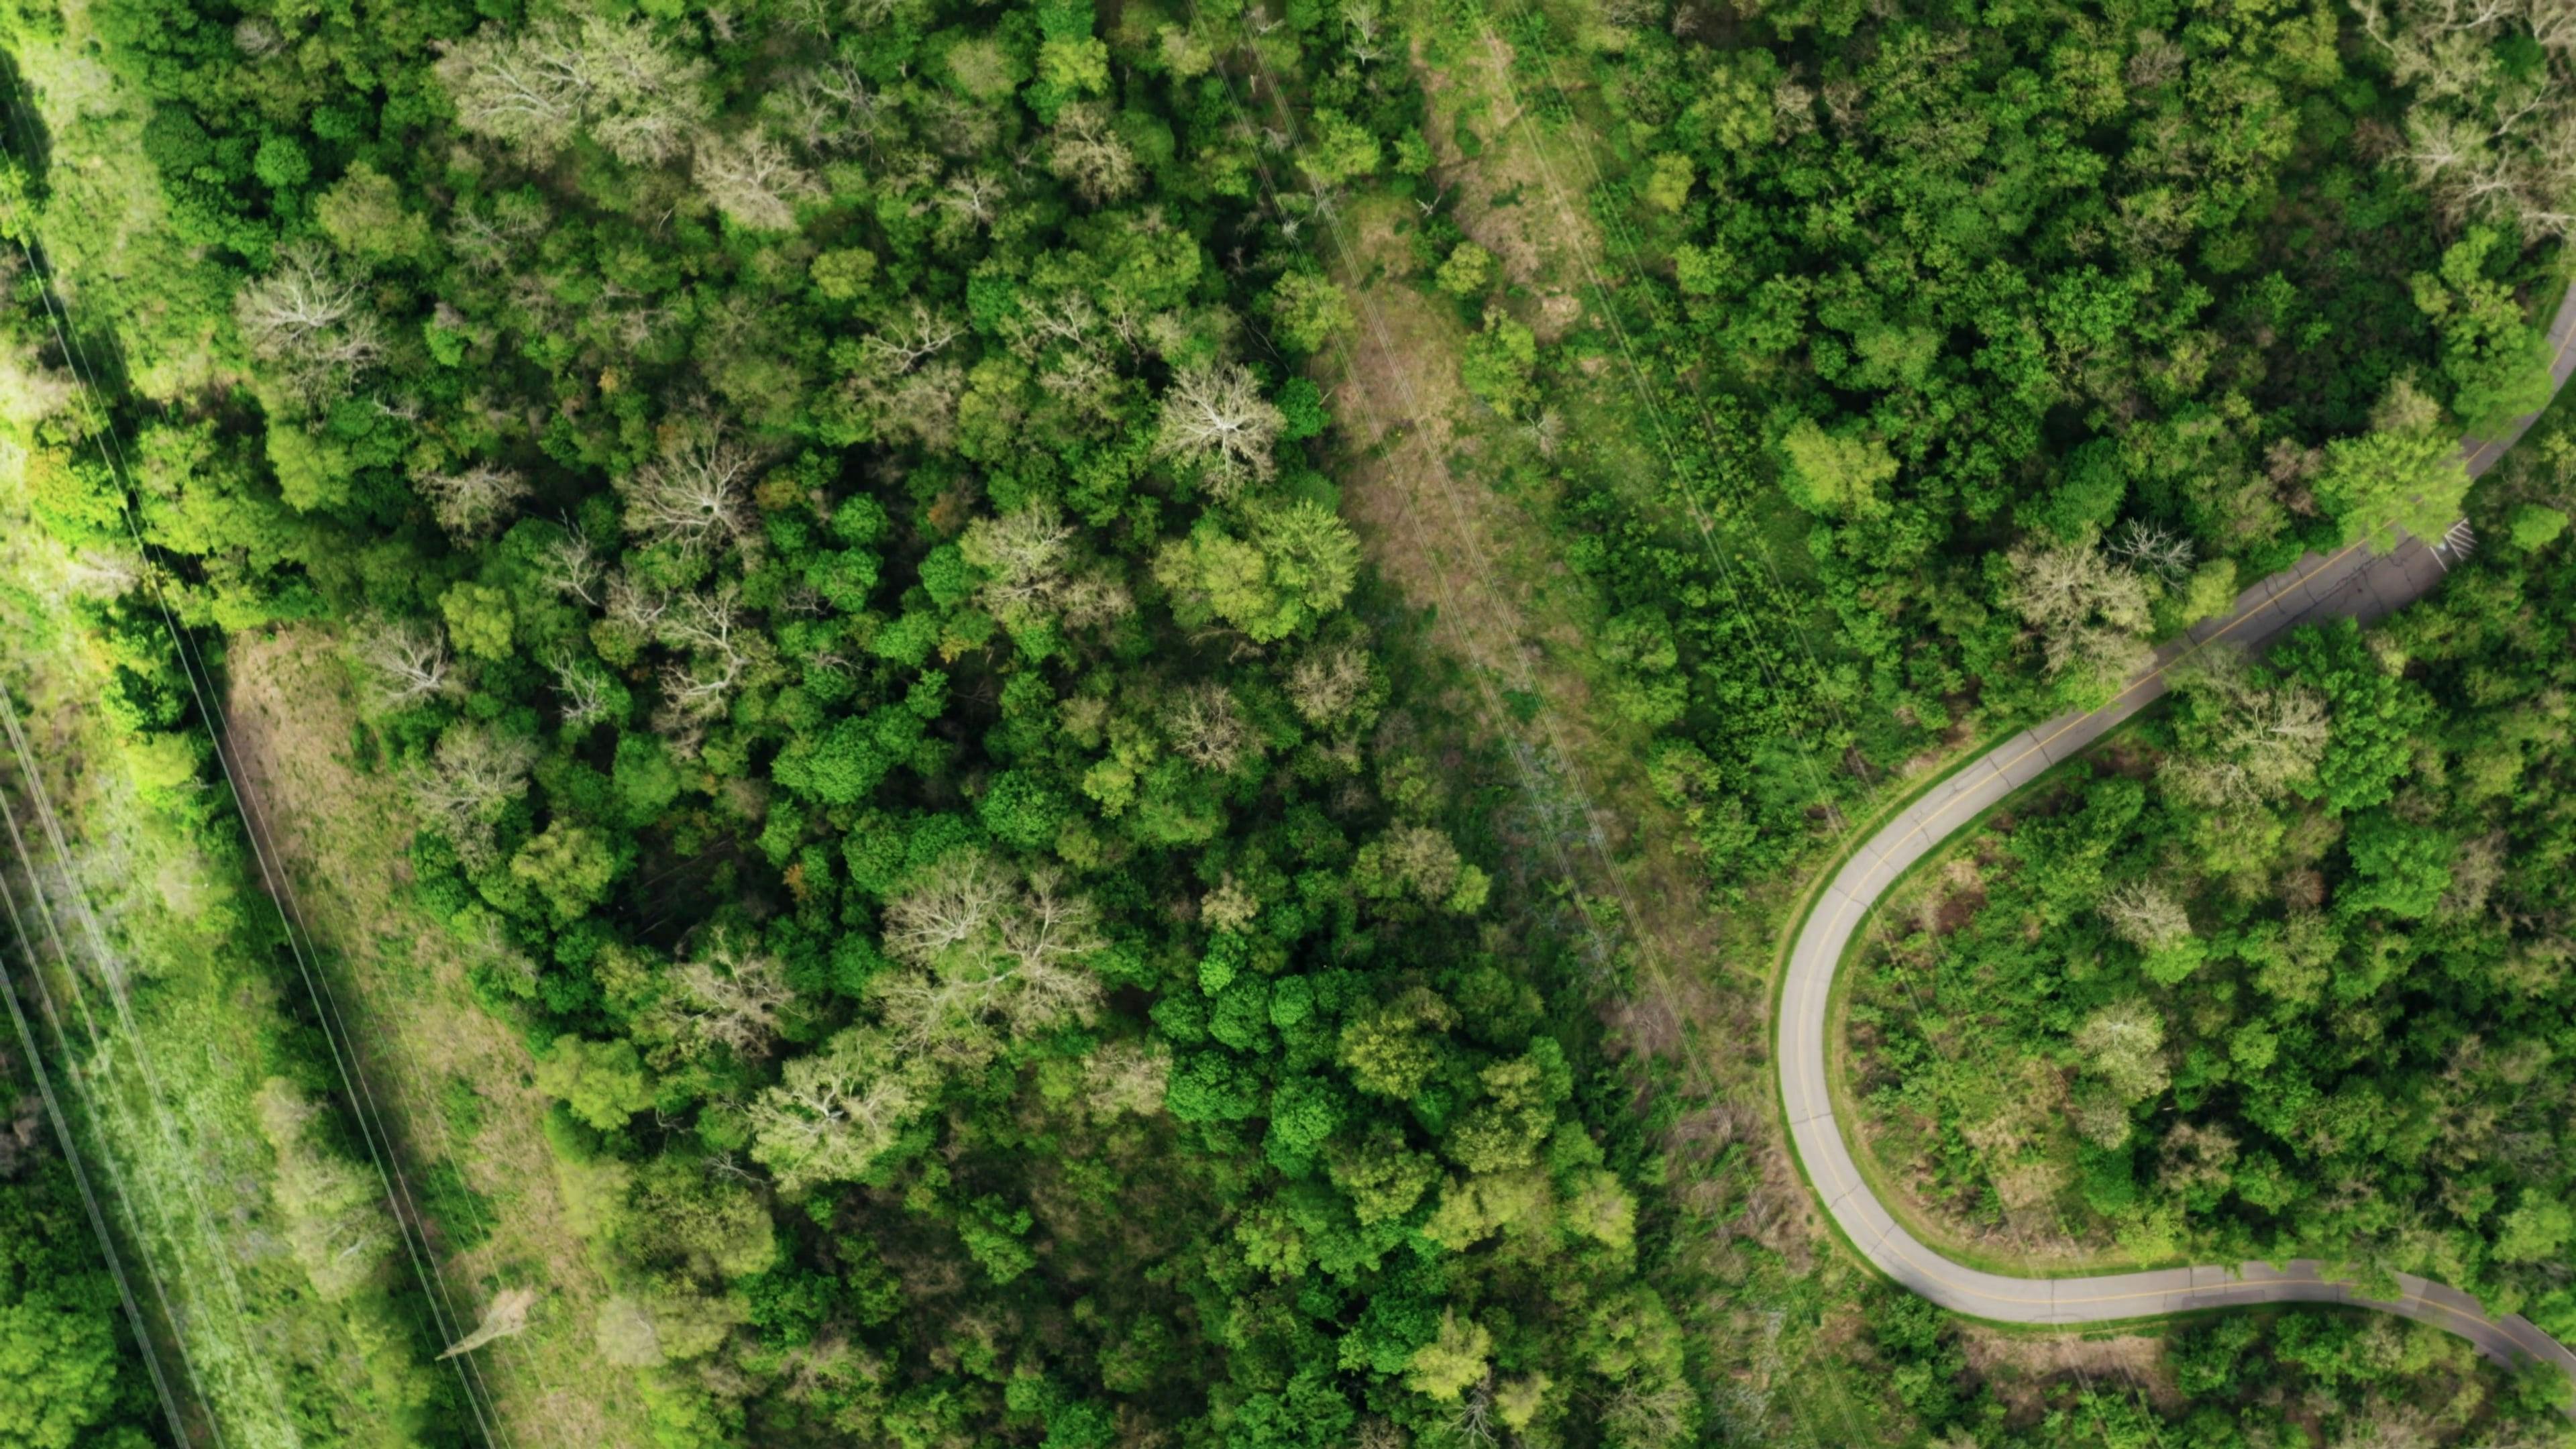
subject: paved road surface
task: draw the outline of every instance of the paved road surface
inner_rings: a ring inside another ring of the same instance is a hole
[[[2519,1316],[2490,1317],[2468,1294],[2401,1274],[2401,1298],[2370,1299],[2349,1283],[2324,1279],[2313,1262],[2292,1262],[2284,1271],[2259,1263],[2060,1278],[2015,1277],[1975,1270],[1945,1259],[1896,1222],[1861,1178],[1833,1108],[1826,1077],[1827,1002],[1833,976],[1874,902],[1906,869],[1997,802],[2088,745],[2163,693],[2173,664],[2212,640],[2225,639],[2255,650],[2304,620],[2342,616],[2373,620],[2427,593],[2442,576],[2451,547],[2407,539],[2387,555],[2356,545],[2300,564],[2247,590],[2230,613],[2161,648],[2153,666],[2110,704],[2089,713],[2063,716],[2013,736],[1933,787],[1853,852],[1816,904],[1794,942],[1782,996],[1776,1043],[1785,1111],[1804,1171],[1843,1233],[1886,1276],[1951,1310],[1992,1320],[2032,1324],[2088,1324],[2217,1307],[2290,1302],[2337,1302],[2381,1308],[2460,1334],[2493,1358],[2544,1358],[2576,1377],[2576,1354]],[[2561,387],[2576,368],[2576,285],[2571,285],[2551,333]],[[2485,472],[2509,447],[2511,438],[2464,449],[2472,472]]]

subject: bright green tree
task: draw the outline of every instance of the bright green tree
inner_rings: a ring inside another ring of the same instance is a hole
[[[635,1044],[631,1040],[595,1041],[572,1035],[557,1036],[547,1057],[536,1065],[536,1082],[539,1089],[563,1100],[576,1118],[602,1131],[623,1127],[631,1116],[653,1104],[653,1088]]]

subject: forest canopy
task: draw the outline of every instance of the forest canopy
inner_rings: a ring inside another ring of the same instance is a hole
[[[2550,507],[2576,479],[2564,409],[2478,496],[2472,519],[2495,543],[2453,568],[2442,592],[2375,627],[2307,627],[2260,662],[2214,652],[2177,676],[2175,705],[2106,756],[1968,842],[1939,873],[1920,912],[1885,930],[1851,1014],[1880,1113],[1928,1160],[1934,1200],[1982,1219],[2022,1218],[2080,1239],[2112,1237],[2135,1255],[2318,1256],[2378,1277],[2403,1270],[2458,1285],[2561,1336],[2576,1332],[2576,1301],[2562,1271],[2576,1234],[2565,1173],[2567,950],[2559,940],[2559,782],[2568,565]]]
[[[25,506],[55,544],[120,582],[79,607],[117,681],[103,709],[210,840],[236,787],[177,639],[324,638],[359,709],[345,756],[404,800],[403,893],[443,931],[546,1102],[539,1175],[612,1291],[581,1327],[600,1362],[640,1383],[655,1444],[1663,1445],[1758,1439],[1775,1408],[1749,1345],[1864,1311],[1780,1208],[1793,1172],[1761,1110],[1684,1116],[1685,1056],[1758,1053],[1759,1023],[1675,1022],[1660,1059],[1625,1009],[1644,956],[1562,860],[1581,835],[1531,798],[1542,766],[1462,705],[1484,687],[1355,527],[1352,348],[1385,330],[1367,290],[1402,285],[1459,323],[1457,455],[1530,490],[1588,618],[1595,724],[1679,825],[1689,896],[1773,904],[1870,792],[1964,737],[2104,697],[2152,648],[2304,551],[2439,531],[2469,493],[2456,452],[2548,398],[2544,325],[2576,184],[2576,34],[2547,0],[2211,3],[1450,5],[763,0],[752,3],[13,3],[12,44],[96,57],[95,101],[44,87],[8,142]],[[2139,1251],[2311,1252],[2442,1277],[2572,1335],[2568,1223],[2545,1076],[2563,1014],[2551,887],[2564,475],[2475,503],[2493,548],[2417,615],[2198,674],[2148,735],[2150,779],[2108,768],[2016,825],[1976,922],[1892,944],[1859,1004],[1888,1106],[1932,1090],[1887,1006],[1908,970],[1974,979],[1994,1071],[2059,1071],[2070,1112],[2028,1130],[2076,1155],[2058,1195]],[[1903,1433],[2199,1435],[2299,1393],[2356,1423],[2450,1395],[2453,1439],[2548,1415],[2453,1355],[2306,1317],[2176,1340],[2200,1419],[2091,1394],[2008,1406],[1928,1305],[1870,1300],[1869,1389]],[[1591,125],[1609,164],[1581,205],[1640,259],[1567,324],[1532,295],[1527,258],[1469,236],[1443,202],[1476,153],[1436,111],[1451,59],[1485,43],[1560,135]],[[279,1253],[386,1358],[423,1357],[377,1318],[415,1227],[370,1190],[368,1118],[343,1119],[303,1038],[253,1100]],[[1561,412],[1617,350],[1663,455],[1647,487],[1611,478]],[[473,1408],[396,1375],[380,1391],[423,1442],[471,1442]],[[1400,218],[1361,276],[1344,233],[1370,203]],[[109,1423],[134,1396],[102,1367],[66,1408]],[[1757,1312],[1728,1297],[1762,1274],[1800,1296]]]

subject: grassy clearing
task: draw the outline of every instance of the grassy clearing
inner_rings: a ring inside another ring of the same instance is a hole
[[[514,1440],[528,1445],[633,1445],[645,1420],[634,1371],[603,1362],[591,1335],[608,1285],[566,1216],[541,1124],[549,1099],[533,1088],[529,1048],[474,1000],[464,953],[443,926],[420,912],[407,893],[410,811],[397,780],[358,769],[351,750],[360,730],[335,634],[319,626],[236,636],[229,651],[227,712],[233,740],[270,839],[284,859],[304,926],[333,961],[349,1025],[406,1161],[416,1165],[413,1187],[435,1238],[449,1253],[445,1272],[477,1304],[511,1288],[539,1294],[527,1331],[482,1351],[478,1358]]]
[[[36,773],[11,751],[2,770],[21,831],[35,831],[10,883],[20,902],[43,901],[34,952],[45,990],[36,1001],[79,1134],[107,1189],[120,1200],[129,1257],[160,1320],[154,1338],[197,1415],[237,1445],[454,1443],[453,1379],[424,1367],[430,1336],[417,1300],[405,1302],[389,1261],[325,1299],[293,1252],[294,1212],[256,1108],[263,1085],[275,1077],[317,1089],[307,1036],[282,985],[274,924],[226,842],[220,799],[152,744],[180,737],[129,731],[102,702],[119,697],[117,645],[94,630],[72,562],[23,519],[15,466],[0,504],[0,578],[0,684],[12,691]]]
[[[102,627],[114,606],[81,596],[74,564],[18,517],[12,478],[10,626],[0,656],[25,701],[72,846],[68,868],[39,868],[85,885],[135,983],[130,1031],[113,1011],[96,967],[57,973],[73,1059],[100,1089],[87,1125],[126,1188],[139,1253],[170,1298],[161,1343],[176,1375],[181,1345],[203,1389],[202,1421],[232,1444],[631,1443],[633,1376],[601,1370],[588,1339],[595,1285],[554,1204],[551,1166],[522,1103],[524,1052],[457,992],[434,929],[383,914],[401,870],[368,810],[382,808],[384,784],[331,775],[339,762],[274,724],[239,741],[316,755],[318,770],[255,753],[260,786],[315,789],[360,830],[321,842],[331,866],[296,882],[341,983],[348,1028],[363,1041],[380,1020],[404,1022],[407,1046],[436,1045],[436,1062],[369,1044],[363,1060],[410,1189],[392,1209],[354,1131],[330,1119],[323,1180],[349,1184],[350,1212],[387,1254],[356,1292],[321,1296],[292,1247],[314,1215],[285,1185],[292,1157],[263,1133],[256,1106],[264,1081],[282,1075],[317,1102],[343,1090],[235,818],[207,788],[202,736],[128,735],[113,701],[120,676],[166,668],[166,636],[152,611]],[[177,246],[139,139],[149,109],[131,103],[96,57],[89,7],[0,12],[13,63],[14,139],[45,161],[39,236],[88,363],[145,398],[177,397],[222,381],[202,335],[182,335],[175,319],[221,316],[226,299],[193,294],[216,276]],[[541,1301],[528,1333],[483,1350],[463,1372],[430,1361],[501,1290],[574,1279]],[[13,358],[9,378],[15,425],[82,405],[74,379]],[[244,702],[302,725],[329,719],[341,747],[350,735],[327,692],[299,699],[274,690]],[[395,1210],[443,1257],[435,1315],[396,1242]],[[165,748],[186,737],[199,770],[181,780],[138,739]],[[92,1045],[70,990],[83,983],[104,1048]],[[499,1418],[480,1427],[461,1399],[469,1380]],[[300,688],[337,675],[326,654],[319,670],[284,675]],[[113,370],[128,350],[151,370],[119,380]],[[247,641],[241,657],[260,664],[278,641]],[[22,318],[19,330],[50,337],[42,314]],[[471,1137],[472,1166],[449,1159]]]
[[[1654,793],[1644,770],[1651,733],[1601,703],[1596,643],[1608,614],[1595,586],[1567,564],[1555,519],[1570,478],[1649,499],[1670,496],[1656,429],[1669,423],[1641,391],[1602,308],[1605,234],[1570,188],[1594,171],[1597,132],[1535,120],[1514,97],[1510,48],[1489,32],[1416,47],[1435,165],[1418,197],[1441,197],[1437,220],[1411,197],[1370,198],[1345,212],[1337,272],[1352,294],[1360,324],[1324,378],[1351,454],[1336,471],[1375,568],[1401,599],[1436,618],[1435,637],[1466,665],[1450,703],[1539,767],[1532,790],[1553,793],[1577,819],[1557,837],[1565,873],[1591,913],[1623,937],[1631,988],[1605,1004],[1605,1016],[1635,1072],[1670,1170],[1668,1247],[1702,1337],[1719,1427],[1730,1439],[1784,1443],[1874,1442],[1892,1433],[1884,1394],[1855,1360],[1866,1271],[1827,1247],[1772,1117],[1766,1046],[1768,916],[1795,892],[1786,880],[1759,893],[1770,905],[1734,921],[1712,912],[1684,823]],[[1442,220],[1495,255],[1510,313],[1568,359],[1542,385],[1553,437],[1484,405],[1459,382],[1479,319],[1429,280],[1448,239]],[[1418,15],[1416,34],[1439,34],[1441,21]],[[1777,549],[1767,536],[1740,547]]]

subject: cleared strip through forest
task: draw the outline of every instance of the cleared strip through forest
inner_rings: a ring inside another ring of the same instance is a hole
[[[412,1191],[399,1163],[390,1160],[391,1143],[338,1008],[303,938],[291,892],[274,866],[271,852],[245,809],[243,829],[259,873],[286,921],[288,944],[307,995],[322,1026],[335,1069],[380,1182],[441,1342],[454,1343],[464,1335],[433,1246],[424,1240]],[[66,319],[50,286],[41,282],[37,289],[58,346],[73,374],[114,473],[121,513],[139,554],[150,556],[142,529],[132,510],[133,485],[99,381],[100,370]],[[160,592],[158,579],[147,571],[145,578],[200,717],[210,731],[216,762],[235,798],[242,798],[240,782],[220,730],[210,671]],[[496,1425],[487,1407],[491,1393],[467,1355],[449,1360],[485,1442],[508,1446],[507,1427]],[[12,215],[9,227],[32,277],[47,277],[27,239],[29,233]]]

